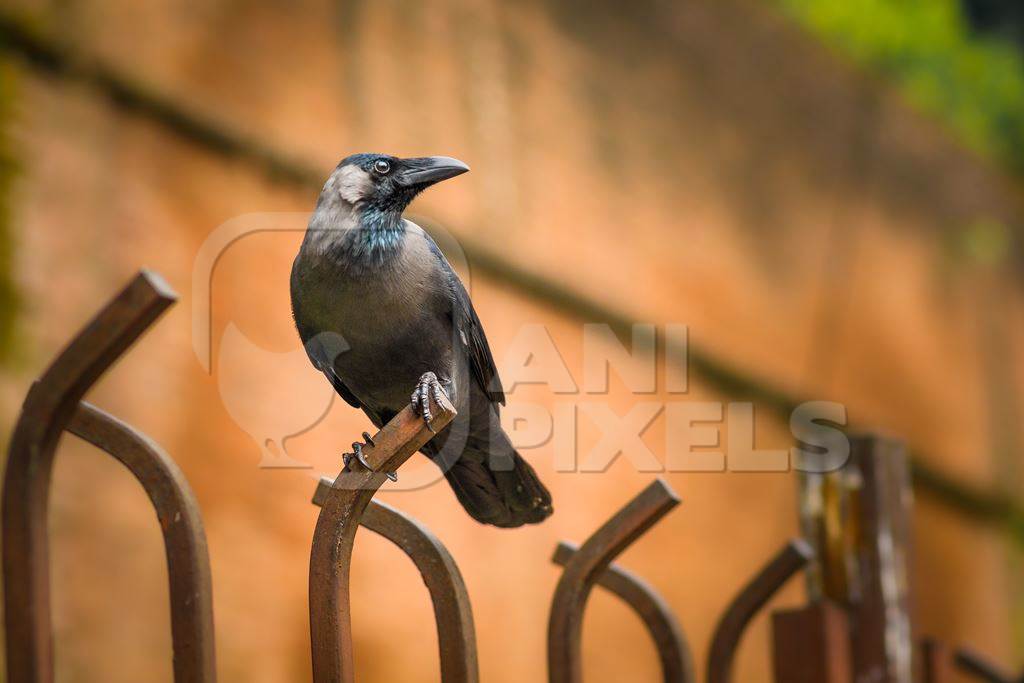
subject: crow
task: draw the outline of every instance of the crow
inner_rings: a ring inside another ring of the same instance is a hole
[[[291,271],[291,299],[294,321],[309,359],[347,403],[362,410],[379,429],[409,403],[430,426],[430,400],[443,388],[458,412],[457,418],[428,442],[421,451],[439,465],[462,506],[476,521],[500,527],[516,527],[540,522],[552,514],[551,496],[530,465],[516,451],[500,424],[499,411],[506,399],[484,331],[466,289],[432,238],[416,224],[402,217],[405,209],[420,192],[436,183],[469,171],[467,164],[449,157],[400,158],[381,154],[354,154],[343,159],[325,182]],[[360,443],[354,443],[352,456],[363,462]]]

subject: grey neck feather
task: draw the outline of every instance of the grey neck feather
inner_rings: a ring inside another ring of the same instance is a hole
[[[350,203],[336,196],[328,197],[322,196],[309,223],[303,247],[312,249],[321,255],[330,257],[350,267],[365,268],[383,266],[399,252],[405,231],[402,209]]]

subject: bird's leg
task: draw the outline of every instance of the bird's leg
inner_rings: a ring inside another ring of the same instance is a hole
[[[411,406],[413,411],[421,415],[427,427],[433,433],[437,434],[431,425],[433,416],[430,407],[431,398],[440,405],[442,398],[442,391],[440,382],[435,373],[428,371],[421,376],[417,385],[411,395]]]
[[[371,471],[375,471],[374,469],[366,459],[363,453],[363,448],[364,444],[360,442],[352,442],[353,453],[346,453],[342,455],[344,466],[346,471],[350,471],[350,464],[353,460],[357,460],[362,466]],[[371,436],[367,432],[363,432],[362,436],[367,445],[374,446],[374,442]],[[396,472],[386,472],[385,475],[393,482],[397,482],[398,478]]]

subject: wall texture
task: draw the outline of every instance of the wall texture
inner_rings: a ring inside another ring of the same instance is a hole
[[[327,172],[347,153],[372,149],[401,155],[448,154],[468,161],[474,172],[423,195],[414,212],[511,262],[645,322],[688,324],[693,345],[757,379],[798,395],[846,403],[852,423],[901,436],[929,462],[967,483],[1015,482],[1021,413],[1012,398],[1021,382],[1022,310],[1013,237],[1021,212],[1017,187],[973,158],[880,85],[861,77],[760,4],[724,1],[623,3],[534,0],[513,5],[494,0],[186,3],[93,1],[20,3],[40,30],[118,68],[189,108]],[[223,680],[278,681],[309,678],[306,571],[315,511],[311,471],[260,469],[293,423],[324,408],[324,387],[302,358],[287,306],[287,277],[303,220],[316,194],[277,181],[106,101],[91,87],[46,76],[13,60],[18,90],[10,139],[21,168],[12,196],[21,357],[0,383],[5,430],[32,378],[99,303],[142,265],[161,271],[183,296],[181,302],[96,389],[95,402],[148,432],[178,460],[199,495],[212,553],[219,666]],[[53,530],[59,667],[63,680],[153,680],[170,676],[165,579],[156,525],[142,493],[119,467],[69,437],[56,471]],[[559,573],[547,560],[558,539],[581,540],[652,478],[620,458],[603,474],[555,473],[551,443],[524,450],[551,486],[558,514],[542,527],[506,532],[476,526],[442,485],[383,497],[424,521],[448,544],[467,579],[476,617],[483,678],[489,681],[542,680],[547,604]],[[755,568],[796,531],[794,478],[787,474],[666,474],[685,502],[622,559],[665,593],[702,657],[718,614]],[[1010,549],[1001,534],[920,497],[915,519],[917,612],[921,629],[1010,660],[1014,587]],[[436,658],[429,603],[411,565],[379,538],[361,539],[355,566],[356,653],[361,680],[436,680]],[[529,325],[544,325],[577,383],[582,379],[582,320],[470,269],[472,293],[501,366]],[[606,596],[596,594],[588,616],[585,645],[588,681],[655,680],[657,660],[637,621]],[[193,268],[207,236],[232,219],[283,228],[246,237],[227,248],[212,275],[212,374],[205,373],[192,349]],[[367,421],[338,400],[315,427],[286,441],[288,456],[330,472]],[[638,401],[736,400],[693,374],[688,395],[632,396],[614,373],[608,404],[621,415]],[[761,619],[744,642],[736,680],[767,681],[767,622]],[[520,384],[509,403],[550,407],[592,400]],[[763,410],[757,417],[757,446],[787,448],[786,427]],[[653,454],[665,461],[665,418],[662,414],[643,435]],[[580,412],[580,454],[597,444],[600,428]],[[797,604],[803,588],[794,583],[779,604]]]

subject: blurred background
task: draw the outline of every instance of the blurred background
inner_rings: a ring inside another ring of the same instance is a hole
[[[687,324],[692,348],[688,395],[633,396],[613,372],[609,405],[623,415],[638,401],[753,401],[758,448],[790,446],[784,406],[804,398],[843,402],[852,426],[902,437],[915,458],[914,614],[920,629],[1014,666],[1024,657],[1024,517],[1020,510],[1023,366],[1024,11],[1016,0],[587,0],[348,0],[248,1],[6,0],[0,14],[0,434],[5,444],[27,387],[64,343],[141,265],[157,270],[182,299],[98,386],[90,399],[151,435],[182,465],[202,507],[211,554],[219,672],[223,680],[302,681],[310,678],[306,575],[316,509],[310,504],[315,470],[260,468],[282,455],[330,472],[368,420],[338,400],[313,429],[292,437],[282,411],[319,415],[327,403],[322,380],[307,366],[290,318],[287,280],[304,218],[321,184],[339,159],[355,151],[455,155],[474,171],[423,195],[411,211],[451,232],[467,253],[473,298],[501,368],[525,325],[543,325],[579,385],[583,322]],[[68,436],[58,456],[52,500],[53,585],[59,679],[71,681],[171,680],[170,640],[163,550],[155,518],[141,489],[113,460]],[[542,526],[506,532],[474,524],[444,485],[381,496],[426,523],[450,547],[469,585],[484,681],[543,680],[548,603],[560,572],[548,559],[557,540],[581,541],[654,477],[620,458],[603,474],[556,473],[549,441],[524,451],[554,492],[556,515]],[[701,658],[719,613],[758,566],[798,530],[794,474],[668,473],[684,503],[620,559],[666,595]],[[357,667],[361,681],[437,681],[436,643],[428,597],[410,562],[384,540],[366,534],[357,545],[354,580]],[[656,680],[658,662],[639,621],[612,598],[596,591],[587,614],[584,651],[587,681]],[[237,217],[269,228],[225,247],[205,290],[192,283],[202,244]],[[736,680],[768,681],[768,619],[761,617],[743,642]],[[520,384],[508,402],[556,407],[587,399]],[[193,313],[210,307],[210,374],[194,351]],[[648,448],[665,462],[664,416],[643,433]],[[593,448],[602,431],[580,416],[579,452]],[[778,597],[778,605],[800,604],[805,590],[797,579]]]

